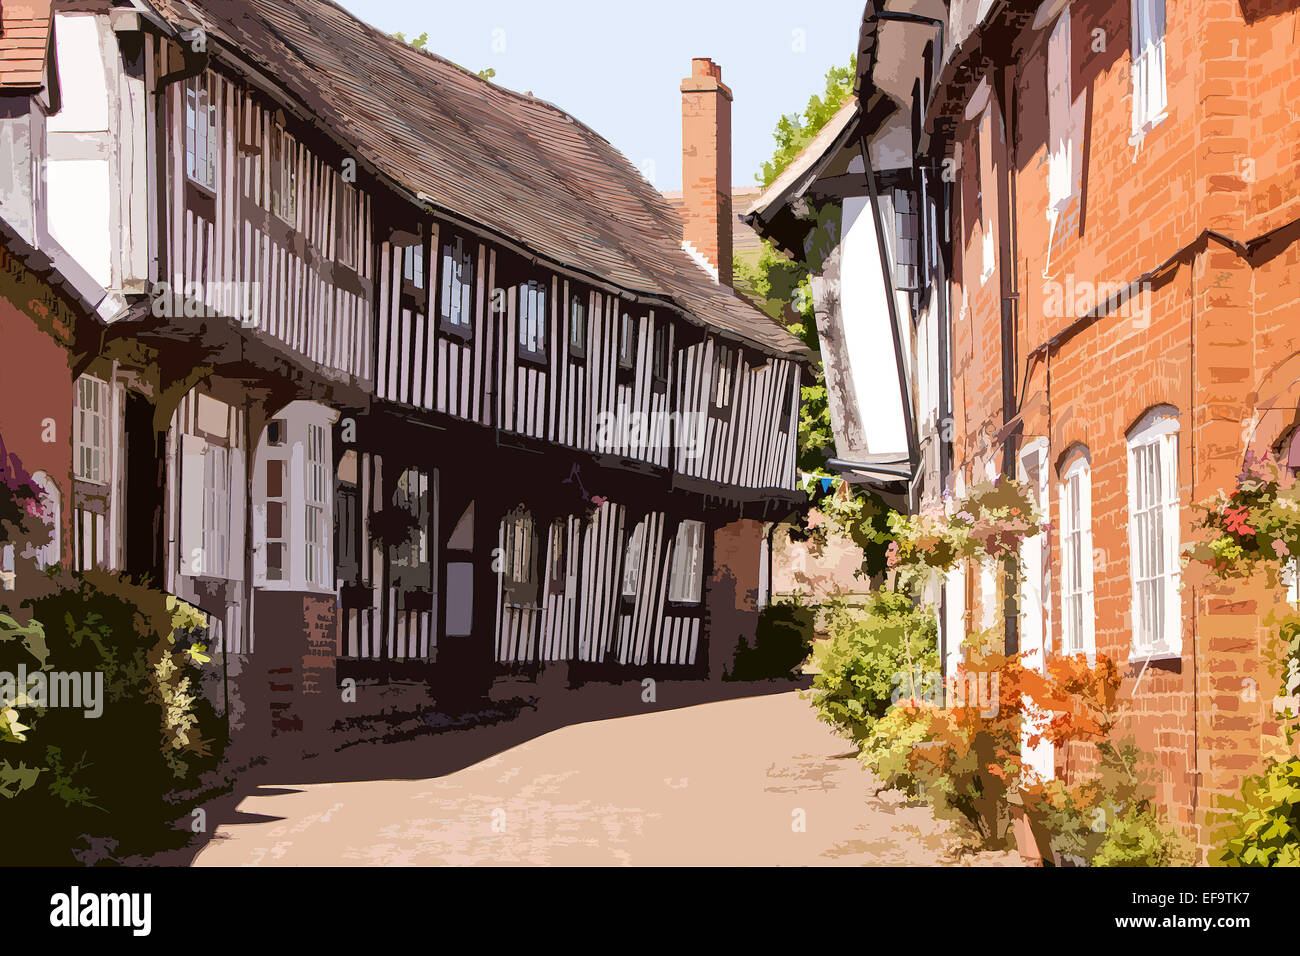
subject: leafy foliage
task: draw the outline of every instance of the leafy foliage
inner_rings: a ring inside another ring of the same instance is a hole
[[[764,163],[756,179],[766,188],[778,177],[836,113],[852,93],[857,67],[855,55],[846,67],[833,67],[826,75],[824,92],[811,96],[803,114],[787,114],[780,119],[774,132],[777,147],[772,159]]]
[[[1284,761],[1274,761],[1263,774],[1245,780],[1241,799],[1228,804],[1234,812],[1234,819],[1227,831],[1220,850],[1212,856],[1212,863],[1233,867],[1300,867],[1300,756]]]
[[[968,559],[1000,559],[1016,554],[1022,541],[1043,531],[1044,520],[1032,496],[1023,484],[1014,480],[998,479],[992,482],[974,486],[960,500],[945,499],[945,506],[911,515],[893,514],[888,522],[896,542],[889,546],[888,565],[899,569],[905,579],[915,579],[930,573],[950,570],[960,561]]]
[[[102,571],[61,577],[47,594],[26,602],[33,618],[26,628],[39,628],[50,649],[40,665],[19,655],[16,641],[0,641],[0,670],[14,672],[25,659],[28,668],[77,675],[102,675],[101,714],[91,717],[84,708],[34,707],[23,739],[0,742],[0,788],[15,799],[0,802],[0,824],[11,837],[5,840],[5,851],[23,862],[72,862],[68,854],[80,837],[111,834],[125,846],[141,852],[184,839],[170,824],[183,808],[173,803],[173,791],[196,784],[200,773],[215,766],[225,737],[224,723],[198,691],[200,672],[195,664],[206,619],[196,610],[173,596]],[[26,773],[20,793],[8,783],[14,769]]]
[[[1103,840],[1091,860],[1094,867],[1187,867],[1193,865],[1196,853],[1190,842],[1179,832],[1163,824],[1150,804],[1129,804],[1108,827]]]
[[[732,680],[788,679],[796,676],[795,672],[807,659],[812,650],[815,630],[816,608],[802,604],[796,599],[770,602],[760,613],[752,648],[743,637],[736,649],[734,663],[726,678]]]
[[[830,639],[816,648],[813,656],[818,669],[810,694],[818,718],[858,745],[868,737],[877,721],[885,715],[892,702],[938,670],[937,627],[932,610],[919,607],[907,595],[891,590],[876,591],[866,609],[859,611],[840,605],[831,609],[829,627]]]
[[[1249,459],[1233,490],[1194,504],[1193,526],[1199,537],[1187,549],[1188,556],[1221,578],[1239,578],[1250,574],[1263,563],[1273,575],[1277,567],[1300,556],[1300,485],[1290,473],[1268,456],[1260,461]]]

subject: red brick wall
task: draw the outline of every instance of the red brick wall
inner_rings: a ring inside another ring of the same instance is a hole
[[[739,519],[714,530],[712,546],[712,565],[705,592],[709,677],[716,679],[731,665],[740,636],[752,639],[757,625],[761,542],[763,534],[763,522],[750,519]]]
[[[683,111],[683,202],[684,239],[719,270],[719,282],[729,286],[732,281],[733,228],[731,170],[732,161],[731,122],[732,92],[721,80],[721,67],[705,57],[692,60],[692,75],[682,81]]]
[[[1183,659],[1145,669],[1129,662],[1131,643],[1126,432],[1151,405],[1170,404],[1179,410],[1179,488],[1186,541],[1190,503],[1229,486],[1240,469],[1257,407],[1283,394],[1293,410],[1260,421],[1260,443],[1266,447],[1294,419],[1300,362],[1293,361],[1300,319],[1300,249],[1293,229],[1250,256],[1231,248],[1300,218],[1300,109],[1300,61],[1294,55],[1300,22],[1295,3],[1169,3],[1166,35],[1169,114],[1136,151],[1130,143],[1129,1],[1073,2],[1073,95],[1087,97],[1081,216],[1049,257],[1046,31],[1026,34],[1016,66],[1014,136],[1009,151],[995,128],[995,183],[1014,183],[1016,261],[1006,261],[1006,226],[991,213],[1003,242],[996,274],[981,284],[981,228],[974,214],[979,154],[974,121],[958,126],[962,145],[953,341],[956,464],[968,481],[982,480],[986,460],[1001,468],[1001,450],[988,439],[1002,424],[1000,323],[1003,292],[1015,301],[1015,392],[1023,395],[1023,441],[1047,435],[1053,467],[1073,444],[1084,444],[1091,453],[1097,649],[1120,661],[1132,701],[1132,730],[1161,771],[1160,797],[1179,823],[1202,825],[1197,835],[1208,845],[1221,797],[1237,792],[1243,773],[1257,770],[1274,725],[1270,714],[1276,679],[1268,673],[1272,637],[1262,618],[1280,597],[1255,588],[1183,588]],[[1044,270],[1055,280],[1127,283],[1161,266],[1145,317],[1105,316],[1030,362],[1032,352],[1075,321],[1077,309],[1048,315]],[[1057,759],[1070,773],[1086,764],[1086,754],[1073,750]],[[1053,581],[1059,580],[1059,548],[1051,541]],[[1060,621],[1059,594],[1053,588],[1054,619]],[[1204,229],[1223,233],[1224,240],[1203,237]],[[978,588],[970,619],[979,621]],[[1053,472],[1053,520],[1059,485]]]
[[[63,521],[61,555],[69,555],[72,502],[72,420],[74,397],[68,350],[60,343],[70,336],[70,316],[53,299],[49,289],[5,251],[1,254],[4,268],[0,270],[0,338],[6,358],[0,380],[0,434],[9,453],[16,454],[27,472],[45,471],[60,488]],[[47,419],[53,420],[53,431],[48,428]]]

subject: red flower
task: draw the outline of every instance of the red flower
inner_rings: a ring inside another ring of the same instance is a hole
[[[1245,521],[1249,515],[1249,507],[1234,508],[1225,509],[1223,513],[1225,526],[1229,532],[1240,535],[1255,535],[1255,530]]]

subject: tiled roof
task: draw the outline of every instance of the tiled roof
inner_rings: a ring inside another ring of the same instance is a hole
[[[3,0],[0,4],[0,93],[32,92],[40,89],[44,81],[46,57],[49,49],[52,13],[50,0]]]
[[[776,353],[804,353],[802,344],[771,319],[712,280],[681,249],[681,226],[673,210],[622,154],[582,123],[550,104],[496,86],[435,55],[416,50],[368,26],[333,4],[319,0],[168,0],[157,8],[180,27],[202,26],[218,45],[272,78],[377,171],[436,206],[487,228],[542,258],[597,277],[627,292],[668,300],[697,321]]]

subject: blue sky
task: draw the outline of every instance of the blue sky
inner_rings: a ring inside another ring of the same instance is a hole
[[[829,67],[847,63],[855,48],[864,0],[750,0],[657,0],[653,3],[588,0],[432,0],[340,0],[351,13],[387,32],[402,31],[408,39],[428,31],[428,48],[474,71],[494,67],[496,83],[546,99],[585,122],[621,149],[661,191],[681,188],[680,80],[690,72],[691,57],[711,57],[722,66],[724,81],[733,89],[733,184],[751,185],[761,163],[773,153],[772,131],[781,114],[803,110],[810,95],[821,90]]]

